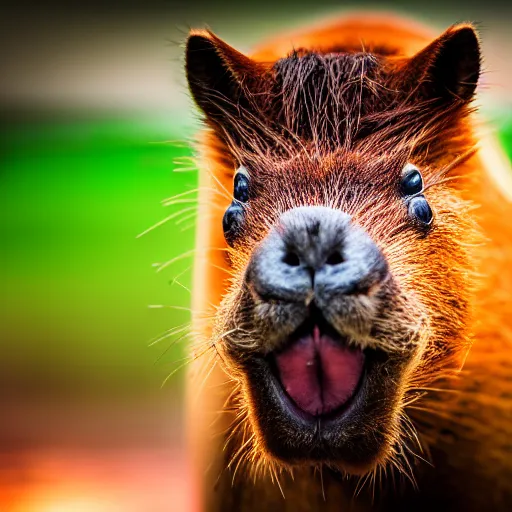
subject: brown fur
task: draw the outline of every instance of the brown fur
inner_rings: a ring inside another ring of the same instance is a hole
[[[207,31],[193,31],[189,40],[188,73],[192,94],[205,113],[208,129],[202,134],[199,221],[194,297],[195,323],[199,332],[196,353],[210,352],[193,363],[187,401],[198,509],[219,510],[370,510],[482,509],[507,510],[512,503],[512,342],[510,289],[512,285],[512,206],[487,167],[497,163],[476,153],[476,121],[472,111],[475,53],[457,67],[457,81],[450,82],[451,62],[440,70],[439,58],[475,42],[471,25],[457,25],[435,40],[426,29],[394,18],[358,16],[273,41],[247,58]],[[343,209],[372,236],[385,255],[405,299],[393,317],[380,323],[386,351],[401,350],[397,333],[406,328],[419,334],[414,340],[415,357],[399,377],[400,397],[387,410],[382,452],[374,466],[363,472],[362,480],[342,475],[348,469],[315,465],[294,467],[270,456],[259,433],[258,412],[244,374],[228,347],[262,350],[265,326],[253,325],[243,285],[244,271],[254,249],[282,212],[295,206],[316,204]],[[225,256],[221,217],[231,198],[233,171],[242,163],[249,168],[256,187],[241,241]],[[402,166],[411,161],[421,169],[426,185],[425,195],[435,213],[434,229],[423,232],[409,222],[394,191]],[[214,322],[205,322],[213,304],[217,309]],[[213,84],[206,79],[220,66]],[[199,52],[205,59],[192,59],[193,52]]]

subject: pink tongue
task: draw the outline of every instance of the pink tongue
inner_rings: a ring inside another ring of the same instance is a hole
[[[341,345],[326,335],[320,335],[319,329],[315,326],[312,334],[300,339],[290,347],[276,356],[276,360],[282,385],[288,394],[302,410],[312,415],[325,414],[342,406],[353,394],[362,374],[364,360],[364,356],[361,350],[353,349]]]

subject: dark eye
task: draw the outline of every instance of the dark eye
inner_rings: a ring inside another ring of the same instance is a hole
[[[420,172],[415,166],[411,164],[407,164],[404,169],[402,173],[402,178],[400,186],[400,191],[403,196],[413,196],[422,192],[423,190],[423,180]]]
[[[249,174],[247,170],[244,166],[240,166],[236,172],[234,179],[234,188],[233,195],[234,199],[226,211],[223,217],[223,229],[225,238],[228,244],[232,246],[235,240],[239,235],[243,225],[245,213],[244,208],[249,199]]]
[[[223,229],[225,238],[228,244],[232,245],[239,234],[241,230],[243,224],[244,218],[244,209],[242,205],[235,201],[233,201],[226,211],[223,217]]]
[[[432,211],[426,199],[423,195],[419,195],[410,199],[408,207],[409,214],[411,218],[415,219],[422,224],[426,226],[430,225],[433,219]]]
[[[249,198],[249,178],[247,173],[240,170],[236,174],[234,180],[234,199],[240,202],[244,203],[248,202]]]

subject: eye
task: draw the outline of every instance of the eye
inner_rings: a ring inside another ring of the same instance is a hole
[[[244,207],[249,199],[249,174],[246,168],[241,165],[234,176],[234,186],[233,195],[234,199],[226,211],[223,217],[223,229],[225,238],[228,244],[232,246],[235,240],[239,235],[243,225],[245,213]]]
[[[412,164],[407,164],[404,168],[402,172],[402,177],[400,185],[400,191],[403,196],[413,196],[422,192],[423,190],[423,180],[420,171]]]
[[[223,229],[225,238],[228,244],[232,246],[235,240],[239,234],[241,230],[243,224],[244,218],[244,209],[242,205],[235,201],[233,201],[226,211],[223,217]]]
[[[426,199],[423,195],[419,195],[410,199],[408,206],[409,215],[414,219],[426,226],[430,225],[433,219],[433,214],[431,209]]]
[[[244,167],[240,167],[235,175],[234,180],[234,199],[240,202],[244,203],[248,202],[249,198],[249,175]]]

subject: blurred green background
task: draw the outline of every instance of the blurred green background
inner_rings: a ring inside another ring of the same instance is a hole
[[[0,53],[3,75],[0,85],[0,205],[1,350],[0,369],[0,500],[1,510],[149,510],[186,510],[189,504],[184,476],[187,460],[182,431],[182,370],[161,387],[166,376],[179,366],[187,347],[170,337],[148,346],[166,331],[188,323],[192,256],[183,257],[159,273],[156,266],[194,248],[194,201],[164,208],[163,199],[197,188],[197,175],[190,162],[191,142],[198,125],[182,74],[182,42],[189,26],[210,26],[221,36],[242,50],[269,34],[348,10],[354,5],[320,1],[273,5],[265,1],[244,4],[145,2],[31,5],[27,2],[3,6],[0,15]],[[509,9],[494,3],[433,2],[427,7],[419,3],[396,2],[390,7],[442,29],[459,20],[481,20],[486,69],[481,96],[482,109],[512,157],[512,88],[508,59],[512,49]],[[174,212],[177,217],[141,237],[136,235]]]

